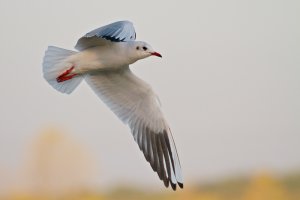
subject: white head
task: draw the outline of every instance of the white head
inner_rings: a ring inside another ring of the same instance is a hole
[[[131,43],[130,48],[131,49],[130,54],[137,60],[145,58],[150,56],[154,56],[163,57],[158,52],[154,51],[152,47],[148,44],[145,42],[139,41],[135,41]]]

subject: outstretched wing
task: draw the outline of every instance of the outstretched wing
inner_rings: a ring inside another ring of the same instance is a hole
[[[146,159],[150,164],[152,168],[168,188],[170,183],[172,187],[175,191],[177,183],[182,189],[183,185],[183,181],[181,172],[181,168],[174,141],[171,132],[161,111],[157,97],[154,93],[149,85],[133,74],[128,66],[120,70],[114,71],[103,71],[90,74],[86,76],[86,81],[94,91],[124,123],[129,125],[135,141],[137,142]]]
[[[118,21],[99,28],[92,31],[88,33],[84,36],[80,38],[74,48],[80,51],[84,50],[84,49],[96,46],[104,45],[110,42],[123,42],[132,41],[136,39],[136,35],[135,30],[132,23],[128,21]]]

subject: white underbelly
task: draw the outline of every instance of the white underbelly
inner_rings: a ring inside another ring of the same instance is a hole
[[[74,63],[74,73],[82,74],[87,73],[92,71],[109,69],[118,68],[123,66],[127,64],[126,60],[122,59],[122,56],[118,55],[118,52],[116,52],[112,49],[109,49],[101,47],[94,47],[96,48],[91,48],[74,55],[70,57],[70,62]]]

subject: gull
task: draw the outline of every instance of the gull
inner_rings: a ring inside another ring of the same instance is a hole
[[[133,25],[130,21],[118,21],[93,30],[80,38],[75,46],[76,51],[68,50],[53,46],[49,46],[46,51],[43,61],[43,75],[46,81],[54,88],[60,92],[70,94],[84,79],[97,95],[112,111],[122,122],[129,126],[134,139],[143,153],[146,159],[150,164],[154,172],[156,172],[167,188],[170,184],[174,191],[177,185],[183,189],[183,180],[180,163],[174,140],[171,131],[165,118],[160,108],[160,104],[157,96],[149,85],[131,72],[129,65],[134,63],[139,60],[152,56],[163,57],[147,43],[142,41],[136,41],[136,34]]]

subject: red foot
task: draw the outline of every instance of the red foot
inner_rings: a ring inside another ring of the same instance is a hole
[[[77,75],[78,74],[70,74],[71,72],[74,68],[74,66],[71,67],[71,68],[67,70],[56,78],[57,82],[61,82],[69,80],[73,78],[73,77]]]

